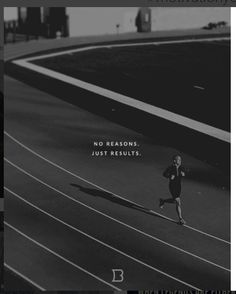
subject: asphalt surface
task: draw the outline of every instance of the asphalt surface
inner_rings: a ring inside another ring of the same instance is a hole
[[[162,172],[169,163],[172,155],[180,151],[173,148],[164,146],[132,130],[75,106],[9,77],[5,76],[5,191],[5,263],[37,287],[49,290],[85,290],[176,289],[188,290],[193,289],[230,289],[230,195],[222,173],[215,168],[182,152],[183,162],[190,171],[183,183],[183,213],[188,226],[177,225],[175,207],[170,205],[159,211],[158,197],[169,197],[168,184],[162,176]],[[92,157],[93,141],[134,141],[138,143],[139,157]],[[123,269],[125,279],[121,282],[112,282],[113,276],[112,269]],[[8,282],[5,289],[11,289],[12,285]]]
[[[78,52],[68,53],[62,55],[31,61],[33,63],[80,80],[85,81],[130,97],[134,97],[139,100],[210,125],[230,132],[230,40],[222,40],[214,41],[208,38],[208,41],[187,43],[151,44],[143,46],[108,47]]]

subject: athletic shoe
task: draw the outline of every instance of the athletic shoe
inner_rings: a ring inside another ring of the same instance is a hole
[[[187,222],[183,219],[180,219],[179,222],[180,225],[185,225],[186,223]]]
[[[159,205],[160,209],[163,209],[164,205],[164,201],[161,197],[159,200]]]

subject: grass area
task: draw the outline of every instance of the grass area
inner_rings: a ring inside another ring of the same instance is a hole
[[[54,70],[100,86],[157,106],[186,116],[226,130],[230,129],[230,41],[212,41],[193,43],[143,46],[133,47],[113,48],[111,49],[107,48],[61,56],[35,61],[35,63]]]

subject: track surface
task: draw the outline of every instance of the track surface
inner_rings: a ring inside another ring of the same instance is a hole
[[[139,46],[130,45],[126,44],[110,46],[89,50],[82,48],[80,52],[66,51],[64,55],[59,55],[33,60],[31,62],[43,67],[99,86],[142,101],[147,103],[194,119],[224,130],[230,131],[230,38],[207,39],[203,38],[202,41],[189,39],[189,44],[182,40],[161,42],[147,45],[138,43]]]
[[[155,144],[147,138],[133,131],[67,103],[6,76],[5,81],[5,171],[5,210],[5,260],[6,264],[39,287],[49,290],[96,290],[159,289],[230,289],[230,217],[229,213],[230,201],[229,192],[224,185],[220,173],[210,166],[187,155],[182,153],[185,164],[192,170],[192,177],[186,178],[183,184],[183,213],[189,225],[183,227],[175,224],[176,214],[173,206],[166,206],[162,212],[158,207],[158,197],[168,197],[167,181],[162,177],[163,169],[168,165],[171,156],[178,151]],[[138,158],[93,158],[91,154],[93,147],[93,141],[138,141],[142,155]],[[119,283],[113,281],[112,269],[122,269],[124,273],[124,281]],[[6,288],[11,289],[10,283]]]

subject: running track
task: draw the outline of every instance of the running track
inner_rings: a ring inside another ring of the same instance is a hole
[[[49,290],[79,290],[176,289],[230,289],[229,191],[222,185],[220,175],[211,167],[183,153],[184,160],[195,172],[208,175],[205,179],[186,179],[184,183],[183,200],[184,215],[189,224],[183,228],[172,221],[176,219],[174,207],[167,207],[161,212],[158,207],[158,197],[168,197],[167,184],[161,174],[175,150],[154,144],[141,135],[67,103],[6,76],[5,81],[5,211],[5,257],[6,267],[22,277],[37,288]],[[137,141],[140,145],[143,156],[138,160],[126,159],[94,159],[90,156],[93,140],[122,140]],[[124,269],[124,281],[120,283],[112,282],[112,269]],[[17,54],[17,45],[14,51],[11,47],[12,57]],[[5,285],[10,289],[12,285]]]

